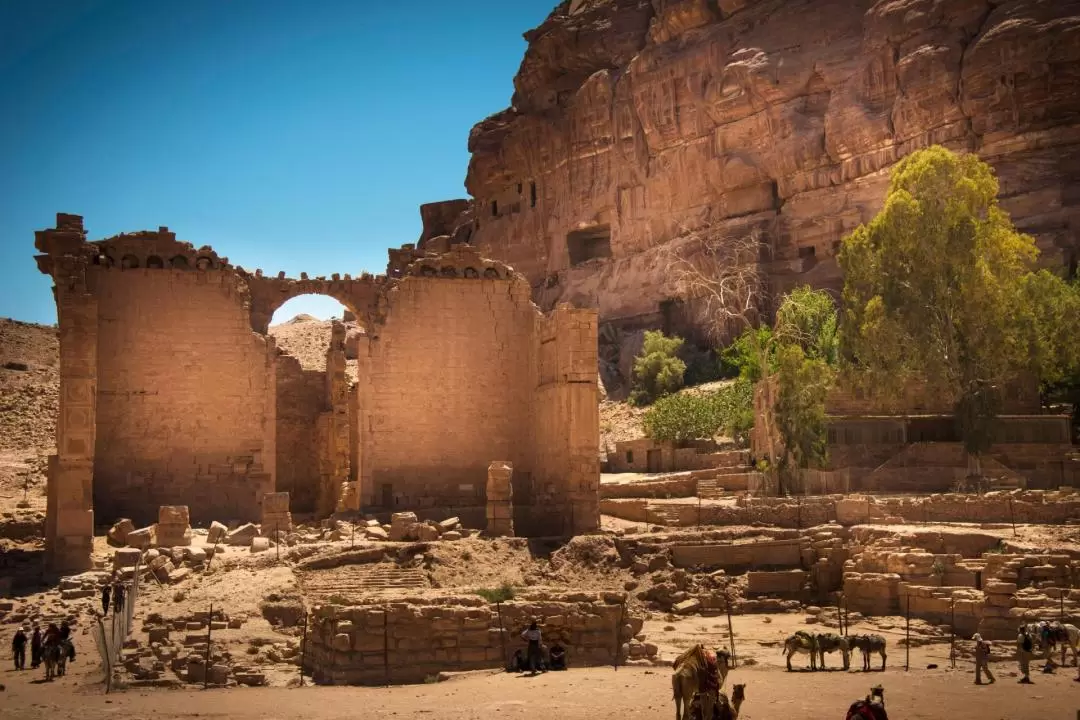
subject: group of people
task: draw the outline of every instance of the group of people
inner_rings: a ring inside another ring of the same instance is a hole
[[[1029,631],[1027,625],[1022,624],[1019,629],[1017,637],[1017,656],[1021,677],[1018,682],[1022,684],[1033,684],[1030,675],[1030,662],[1034,652],[1036,640]],[[972,638],[975,643],[975,684],[983,684],[982,676],[985,674],[990,684],[996,681],[989,667],[991,647],[989,642],[985,641],[977,632]],[[1080,663],[1078,663],[1078,672],[1076,681],[1080,682]]]
[[[565,648],[556,642],[549,648],[544,647],[538,621],[534,619],[527,629],[521,633],[521,638],[527,642],[526,650],[519,649],[515,651],[513,662],[508,670],[512,672],[528,672],[533,675],[550,670],[566,670]]]
[[[123,612],[125,604],[126,589],[123,583],[114,580],[111,584],[107,583],[102,587],[101,594],[102,612],[103,616],[108,615],[110,604],[115,614],[119,614]]]
[[[26,626],[20,627],[16,632],[12,641],[12,648],[15,670],[23,670],[26,666],[26,650],[29,643],[31,655],[31,669],[37,669],[43,661],[46,648],[53,644],[62,643],[66,645],[69,662],[74,662],[75,658],[74,644],[71,640],[71,628],[65,620],[58,626],[54,623],[50,623],[43,634],[38,624],[34,624],[32,632],[28,638]]]

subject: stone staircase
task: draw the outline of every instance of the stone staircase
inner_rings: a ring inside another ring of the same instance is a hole
[[[393,563],[374,563],[370,564],[346,566],[324,570],[308,571],[301,576],[300,583],[306,594],[323,597],[335,595],[345,597],[354,597],[392,593],[429,588],[429,583],[423,568],[407,567],[403,568]]]

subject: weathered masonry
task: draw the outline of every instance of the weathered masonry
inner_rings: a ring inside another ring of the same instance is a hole
[[[531,303],[529,283],[507,266],[483,258],[466,245],[438,255],[405,249],[392,252],[389,276],[269,277],[230,264],[211,249],[180,242],[165,228],[88,242],[80,216],[58,214],[56,227],[36,233],[38,268],[54,278],[60,337],[60,397],[56,455],[50,458],[46,542],[49,565],[58,570],[87,566],[95,526],[125,516],[150,521],[160,505],[188,505],[194,523],[226,518],[258,522],[262,495],[283,489],[323,517],[339,509],[412,510],[432,516],[444,508],[483,519],[488,465],[507,460],[513,467],[514,527],[523,535],[577,533],[598,527],[597,312],[563,305],[545,316]],[[327,374],[312,396],[312,383],[266,332],[272,315],[287,299],[308,293],[331,295],[355,315],[367,332],[354,340],[360,380],[352,384],[345,375],[345,337],[339,326],[327,351]]]

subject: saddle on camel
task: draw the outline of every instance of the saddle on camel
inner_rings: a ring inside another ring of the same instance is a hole
[[[884,688],[879,685],[872,688],[870,694],[863,700],[857,701],[850,706],[844,720],[889,720],[885,709],[884,696]]]
[[[722,651],[718,653],[708,650],[702,644],[697,644],[677,657],[672,664],[674,672],[672,679],[673,693],[676,705],[676,718],[685,718],[689,715],[691,706],[696,696],[701,695],[705,718],[711,717],[714,701],[718,696],[728,670],[727,653]]]

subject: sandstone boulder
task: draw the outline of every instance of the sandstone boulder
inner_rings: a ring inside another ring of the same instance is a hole
[[[136,548],[120,548],[115,551],[113,555],[113,568],[118,569],[128,567],[133,567],[138,564],[142,556],[142,551]]]
[[[109,544],[116,546],[122,547],[127,544],[127,535],[135,529],[133,522],[129,519],[124,518],[119,520],[112,526],[108,532],[107,537]]]
[[[228,533],[224,539],[225,544],[236,546],[250,546],[252,542],[259,534],[259,529],[254,523],[247,523]]]
[[[127,534],[126,541],[128,546],[142,550],[148,549],[155,542],[155,529],[153,525],[147,527],[131,531]]]
[[[250,549],[252,554],[267,551],[271,548],[272,544],[269,538],[255,537],[251,539]]]
[[[367,539],[378,540],[387,540],[389,537],[389,533],[377,525],[373,527],[368,526],[365,530],[365,536]]]
[[[216,544],[224,540],[228,532],[228,527],[218,521],[213,521],[210,526],[207,537],[207,544]]]

